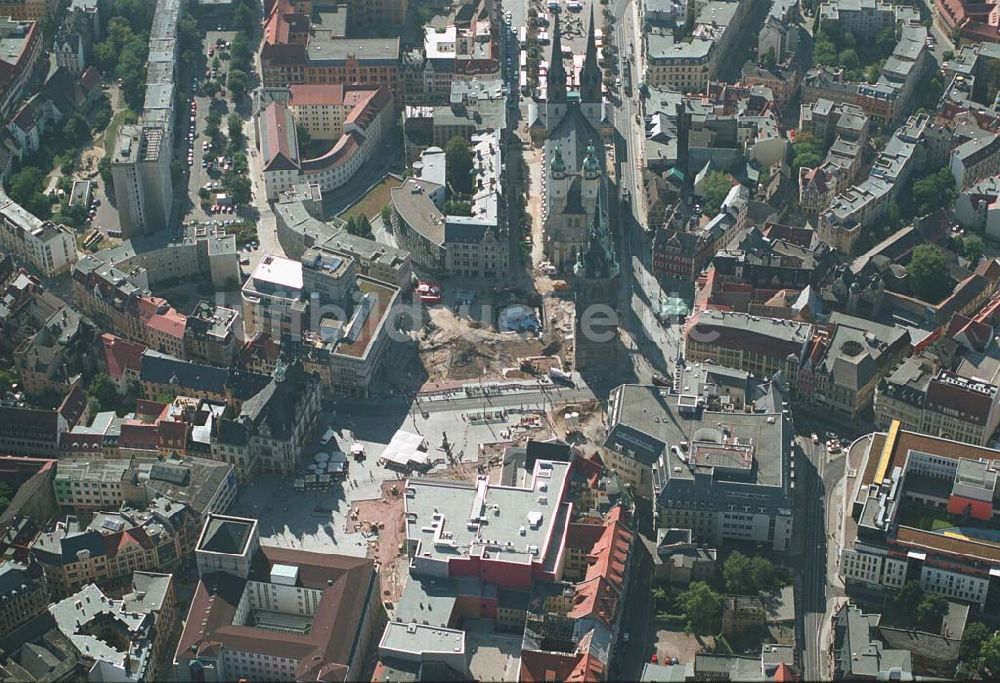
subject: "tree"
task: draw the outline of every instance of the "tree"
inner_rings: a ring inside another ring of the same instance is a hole
[[[865,67],[864,72],[865,80],[869,83],[873,84],[876,83],[881,74],[881,64],[877,62]]]
[[[250,69],[252,52],[246,34],[239,32],[231,42],[230,51],[231,69],[239,69],[247,73]]]
[[[454,192],[462,194],[470,194],[472,190],[472,179],[473,161],[469,142],[460,136],[456,136],[450,139],[446,147],[446,157],[447,181]]]
[[[940,628],[942,619],[947,611],[948,607],[948,602],[941,596],[936,595],[934,596],[928,596],[917,606],[916,613],[916,621],[918,628],[928,632],[937,632]]]
[[[723,608],[723,598],[705,582],[701,581],[691,582],[688,589],[681,593],[678,597],[678,603],[684,610],[687,620],[686,630],[690,633],[705,635],[716,632],[719,627]]]
[[[223,183],[230,195],[235,205],[245,205],[250,203],[252,199],[252,185],[250,179],[244,174],[238,174],[231,170],[226,172],[223,179]]]
[[[915,620],[915,615],[917,606],[924,601],[924,592],[922,587],[918,581],[909,581],[902,586],[894,597],[894,605],[899,611],[908,616],[911,620]]]
[[[821,65],[834,65],[837,61],[837,51],[836,46],[826,33],[821,31],[817,31],[814,38],[813,57],[814,63]]]
[[[735,550],[726,560],[723,566],[723,575],[726,591],[733,594],[754,594],[773,590],[781,584],[777,571],[772,562],[766,558],[761,556],[749,557]]]
[[[245,4],[240,4],[234,9],[233,16],[233,24],[247,35],[254,35],[258,25],[258,21],[253,11],[248,8]]]
[[[391,226],[392,216],[392,211],[391,206],[387,204],[382,207],[380,214],[383,227],[387,229]]]
[[[956,196],[955,181],[950,171],[946,166],[915,181],[912,190],[912,196],[915,215],[924,216],[951,204]]]
[[[103,373],[97,373],[90,382],[87,393],[89,399],[94,401],[98,407],[100,411],[116,410],[120,401],[120,397],[115,386],[107,374]]]
[[[152,24],[153,15],[155,8],[155,3],[151,3],[146,0],[115,0],[114,7],[115,14],[125,19],[136,32],[148,31],[149,26]]]
[[[83,226],[86,215],[86,207],[79,205],[69,206],[68,203],[64,203],[57,214],[52,217],[53,222],[66,225],[78,230]]]
[[[142,106],[144,98],[146,74],[146,62],[148,51],[147,45],[139,40],[133,40],[123,47],[118,57],[115,73],[122,82],[121,90],[125,101],[137,112]]]
[[[840,52],[839,57],[840,62],[846,69],[857,69],[860,65],[860,59],[855,49],[849,48]]]
[[[750,559],[750,581],[755,592],[770,591],[777,587],[778,583],[776,571],[772,562],[766,558],[760,556],[756,556]]]
[[[970,235],[963,238],[961,243],[962,249],[962,253],[972,264],[976,264],[980,260],[984,253],[985,247],[983,240],[977,235]]]
[[[16,380],[15,374],[10,370],[0,368],[0,394],[6,393],[11,390]]]
[[[967,625],[963,635],[960,650],[960,658],[971,671],[977,671],[980,667],[980,650],[982,643],[990,637],[992,632],[986,625],[980,622],[974,622]]]
[[[235,111],[227,117],[227,131],[231,144],[236,147],[241,147],[243,142],[243,121]]]
[[[812,168],[818,166],[822,159],[821,150],[812,135],[808,133],[800,133],[793,146],[793,161],[792,163],[796,176],[800,168]]]
[[[69,143],[77,144],[85,140],[90,135],[90,130],[86,121],[78,114],[73,114],[64,122],[62,131],[64,139]]]
[[[231,91],[234,100],[239,100],[243,98],[249,90],[250,82],[249,76],[241,69],[234,68],[230,70],[227,81],[227,84]]]
[[[750,575],[750,558],[738,551],[734,551],[726,560],[723,566],[723,576],[726,592],[733,594],[746,594],[750,592],[748,579]]]
[[[44,179],[44,175],[40,169],[32,166],[27,166],[22,169],[11,178],[10,185],[10,197],[16,202],[24,206],[31,204],[34,197],[43,186]]]
[[[1000,632],[994,632],[990,637],[982,642],[980,649],[980,659],[982,664],[988,671],[991,676],[1000,672]]]
[[[713,216],[719,212],[722,204],[732,187],[732,183],[727,173],[717,171],[713,171],[706,176],[703,187],[701,192],[703,200],[702,206],[704,214]]]
[[[770,47],[766,52],[763,57],[762,63],[765,69],[769,70],[773,70],[777,65],[777,61],[774,48]]]
[[[0,482],[0,515],[9,507],[10,502],[14,495],[14,493],[7,482]]]
[[[370,222],[367,216],[360,214],[354,214],[347,219],[346,228],[349,234],[370,239],[374,238]]]
[[[298,143],[300,148],[308,145],[311,143],[312,139],[311,135],[306,128],[300,124],[296,126],[296,131]]]
[[[907,266],[907,282],[910,292],[931,303],[935,303],[945,296],[951,289],[952,285],[948,267],[943,254],[938,248],[932,245],[925,244],[917,247],[914,251],[910,262]]]
[[[895,48],[897,41],[895,34],[895,26],[887,26],[878,33],[875,43],[876,48],[880,54],[885,55],[891,54]]]
[[[105,186],[105,188],[113,188],[113,178],[111,168],[110,158],[107,156],[103,156],[98,163],[98,169],[101,179]]]

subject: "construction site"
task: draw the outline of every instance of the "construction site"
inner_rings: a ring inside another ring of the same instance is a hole
[[[439,305],[427,310],[427,320],[418,337],[420,361],[427,372],[426,382],[477,381],[505,378],[512,379],[545,374],[551,366],[570,371],[573,354],[573,309],[571,301],[555,296],[541,296],[513,290],[491,294],[491,302],[476,307]],[[501,331],[497,322],[506,309],[514,306],[534,314],[520,331]],[[553,360],[540,361],[540,357],[552,357]]]

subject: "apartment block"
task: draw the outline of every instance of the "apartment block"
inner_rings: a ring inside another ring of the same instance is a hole
[[[10,633],[40,613],[45,611],[49,603],[49,593],[40,568],[36,566],[29,566],[5,559],[0,565],[0,631]]]
[[[899,421],[893,421],[886,432],[874,433],[856,443],[852,448],[860,449],[861,467],[847,480],[849,505],[844,518],[844,540],[839,553],[839,571],[849,590],[855,585],[870,590],[898,589],[911,580],[919,582],[925,591],[991,611],[1000,603],[1000,551],[990,530],[996,527],[997,475],[995,464],[1000,457],[998,451],[903,429]],[[921,519],[933,516],[935,532]]]
[[[41,533],[30,546],[31,559],[41,567],[50,590],[55,595],[67,595],[89,583],[113,582],[129,575],[135,570],[155,571],[177,566],[181,560],[181,545],[178,530],[165,518],[155,510],[137,511],[123,509],[118,512],[102,512],[95,515],[89,525],[83,525],[77,517],[70,516],[56,523],[52,530]]]
[[[687,393],[669,395],[654,386],[622,385],[609,398],[607,449],[615,454],[608,464],[618,469],[630,462],[623,479],[628,482],[631,470],[638,470],[639,495],[650,488],[658,510],[659,524],[669,528],[690,528],[699,542],[717,544],[731,539],[764,543],[776,551],[787,551],[791,540],[793,496],[791,425],[783,411],[773,412],[708,411],[704,397]]]
[[[780,371],[793,387],[798,369],[813,335],[813,325],[789,320],[707,309],[692,316],[685,326],[686,356],[687,362],[710,361],[749,372],[759,377],[769,378]]]
[[[0,245],[9,253],[17,258],[22,259],[44,277],[54,277],[70,269],[77,260],[75,237],[70,229],[65,226],[38,219],[8,197],[0,189]]]
[[[307,681],[356,680],[366,665],[385,620],[378,575],[370,559],[273,547],[259,544],[256,520],[214,516],[207,520],[196,551],[200,577],[173,660],[174,674],[181,681],[223,681],[246,677]]]

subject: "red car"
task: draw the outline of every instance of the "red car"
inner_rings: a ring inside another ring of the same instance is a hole
[[[651,657],[651,663],[656,664],[658,664],[658,657],[656,653],[654,653]]]
[[[431,304],[441,303],[442,293],[441,285],[435,282],[423,281],[419,281],[416,291],[417,295],[421,302]]]

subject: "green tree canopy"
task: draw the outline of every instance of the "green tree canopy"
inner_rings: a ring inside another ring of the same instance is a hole
[[[977,235],[967,235],[961,240],[962,255],[974,264],[978,262],[983,255],[985,250],[985,246],[983,240]]]
[[[248,72],[251,66],[251,58],[252,52],[246,35],[240,31],[231,42],[230,51],[231,62],[232,68]]]
[[[925,244],[916,248],[907,267],[907,283],[911,293],[929,302],[935,303],[951,291],[952,285],[949,275],[949,269],[941,250],[934,246]]]
[[[994,632],[990,637],[981,643],[980,652],[980,657],[982,665],[987,669],[990,676],[997,675],[1000,671],[1000,632]]]
[[[230,70],[227,81],[227,84],[230,89],[234,100],[241,100],[248,92],[250,85],[250,79],[246,72],[238,68],[234,68]]]
[[[232,170],[225,172],[222,181],[227,190],[231,196],[235,205],[246,205],[250,203],[252,199],[252,185],[250,179],[244,174],[240,174]]]
[[[296,126],[297,139],[300,147],[304,146],[309,145],[312,140],[311,135],[306,128],[300,124]]]
[[[446,158],[447,180],[453,191],[462,194],[471,194],[473,178],[472,179],[473,161],[469,142],[458,135],[449,140],[446,147]]]
[[[943,207],[948,206],[954,201],[956,195],[955,182],[948,167],[944,167],[914,182],[912,191],[913,205],[916,216],[923,216],[929,214]]]
[[[797,175],[799,168],[813,168],[819,165],[822,160],[822,151],[812,135],[808,133],[800,133],[793,145],[793,159],[792,166]]]
[[[0,482],[0,515],[6,510],[15,493],[7,482]]]
[[[840,52],[839,59],[841,65],[848,69],[857,69],[860,65],[860,59],[856,50],[851,47]]]
[[[94,402],[100,411],[106,411],[117,410],[120,402],[121,398],[114,384],[106,373],[97,373],[90,382],[87,393],[90,400]]]
[[[725,199],[732,187],[732,183],[728,174],[716,171],[712,171],[705,178],[702,191],[703,201],[702,206],[704,214],[712,216],[718,213]]]
[[[948,608],[948,602],[941,596],[935,595],[933,596],[927,596],[922,602],[918,604],[916,611],[916,622],[919,629],[928,632],[939,632],[942,620]]]
[[[244,136],[243,133],[243,122],[238,113],[234,112],[229,114],[227,121],[227,131],[231,144],[237,147],[242,146]]]
[[[687,620],[686,630],[694,634],[705,635],[717,632],[720,625],[723,606],[723,597],[712,589],[705,581],[691,582],[690,587],[678,596],[678,603],[684,610]]]
[[[735,550],[726,560],[723,566],[723,577],[726,591],[733,594],[748,595],[771,591],[779,587],[782,583],[777,570],[771,561],[764,557],[758,556],[749,557]]]
[[[354,214],[349,217],[346,222],[346,228],[349,234],[366,238],[373,239],[373,234],[370,222],[367,216],[360,214]]]

